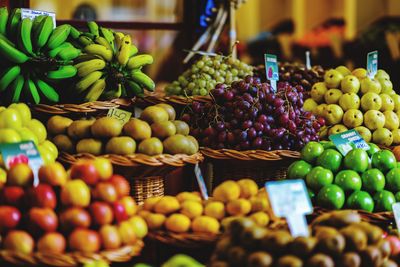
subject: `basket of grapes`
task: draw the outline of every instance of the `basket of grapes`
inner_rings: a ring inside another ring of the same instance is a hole
[[[231,87],[219,84],[209,93],[213,101],[206,103],[194,102],[185,109],[182,119],[191,125],[191,134],[200,142],[201,150],[206,159],[208,183],[212,187],[227,179],[233,179],[247,177],[254,179],[261,186],[268,180],[285,179],[287,167],[300,155],[299,150],[307,143],[314,140],[318,140],[317,132],[325,123],[322,118],[318,118],[302,109],[303,101],[303,89],[299,87],[293,87],[287,83],[279,83],[276,94],[268,83],[261,83],[259,78],[248,76],[243,80],[233,82]],[[218,176],[218,180],[213,178]]]

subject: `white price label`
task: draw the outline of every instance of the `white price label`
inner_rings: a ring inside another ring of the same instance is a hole
[[[46,15],[52,17],[53,21],[54,29],[56,26],[56,15],[54,12],[50,12],[37,10],[22,8],[21,9],[21,18],[29,18],[32,20],[36,17],[42,15]]]
[[[195,169],[194,169],[196,177],[200,190],[201,193],[203,198],[206,200],[209,198],[207,189],[202,173],[200,168],[198,164],[198,162],[195,166]]]

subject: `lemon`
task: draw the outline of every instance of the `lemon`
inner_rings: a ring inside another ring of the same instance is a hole
[[[203,212],[203,208],[202,204],[196,201],[189,200],[185,200],[181,205],[181,210],[180,212],[185,215],[191,219],[192,219],[196,217],[201,216]]]
[[[242,216],[248,214],[251,210],[252,206],[250,201],[246,199],[236,199],[229,202],[228,203],[226,208],[228,213],[231,215],[236,216]]]
[[[173,215],[169,216],[165,222],[165,226],[167,230],[179,233],[187,232],[190,228],[191,223],[190,219],[186,216],[182,214],[171,214]]]
[[[191,227],[194,232],[210,233],[215,234],[219,234],[220,224],[217,219],[207,216],[201,216],[196,218],[195,218],[192,223]]]
[[[219,201],[226,202],[236,199],[238,199],[240,195],[240,187],[235,181],[229,180],[224,182],[215,188],[213,194],[214,198]]]
[[[157,213],[165,214],[169,214],[178,211],[180,208],[180,204],[176,197],[170,196],[163,196],[154,206],[154,211]]]
[[[160,196],[158,197],[152,197],[145,200],[143,206],[144,210],[151,211],[153,211],[153,209],[155,205],[162,197]]]
[[[260,211],[255,213],[254,213],[250,215],[250,219],[252,219],[257,225],[262,227],[267,226],[270,220],[269,215],[264,212]]]
[[[166,220],[166,216],[162,214],[149,213],[146,217],[144,217],[149,229],[154,230],[156,230],[162,228],[163,225]]]
[[[178,201],[182,203],[183,202],[187,200],[195,201],[200,202],[202,202],[200,195],[196,194],[199,192],[181,192],[175,197],[179,200]]]
[[[28,128],[37,136],[39,143],[40,144],[46,140],[47,136],[47,131],[43,124],[39,121],[35,119],[33,119],[27,123],[26,126]]]
[[[223,203],[219,201],[215,201],[208,203],[205,207],[205,215],[212,217],[216,219],[221,220],[225,217],[225,207]]]
[[[240,198],[249,198],[252,196],[256,195],[258,191],[258,186],[253,179],[242,179],[237,182],[240,188]]]

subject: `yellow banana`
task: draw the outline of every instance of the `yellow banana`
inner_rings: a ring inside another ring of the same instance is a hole
[[[112,51],[113,49],[108,41],[103,37],[99,36],[100,37],[96,37],[95,41],[96,43],[105,47],[109,50]]]
[[[122,40],[122,42],[117,54],[117,60],[120,65],[124,67],[127,63],[129,59],[130,55],[131,47],[131,36],[126,34]]]
[[[103,73],[100,71],[94,71],[84,77],[78,82],[76,84],[76,88],[79,93],[84,91],[87,89],[98,80],[102,77]]]
[[[99,79],[92,85],[91,86],[85,98],[86,100],[86,101],[90,102],[98,100],[103,92],[106,86],[106,84],[105,79]]]
[[[106,65],[105,61],[101,59],[92,59],[94,60],[90,60],[81,65],[78,69],[78,76],[80,77],[84,77],[91,73],[95,71],[102,70]]]
[[[151,55],[147,54],[142,54],[144,55],[139,55],[131,57],[128,61],[127,66],[128,69],[136,69],[145,65],[154,63],[153,62],[153,58]]]
[[[105,46],[98,44],[90,44],[84,48],[84,51],[89,54],[99,55],[107,61],[111,61],[113,57],[113,53],[112,50],[107,49]]]
[[[124,38],[125,34],[124,34],[121,32],[114,32],[115,41],[116,47],[117,52],[121,46],[123,38]]]

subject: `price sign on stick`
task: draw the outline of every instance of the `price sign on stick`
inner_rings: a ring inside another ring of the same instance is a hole
[[[360,148],[365,150],[369,150],[370,148],[369,146],[362,137],[356,130],[352,129],[338,134],[332,135],[329,136],[329,138],[334,144],[344,157],[349,151],[350,151],[355,148]]]
[[[400,228],[400,202],[399,202],[392,204],[393,213],[395,218],[396,226],[397,224],[397,229],[400,229],[399,226]]]
[[[271,85],[272,90],[275,92],[277,91],[277,82],[279,79],[279,74],[278,70],[277,57],[276,55],[268,54],[264,54],[265,66],[267,80],[269,80]]]
[[[303,180],[288,180],[284,181],[277,181],[267,182],[265,186],[268,193],[269,198],[274,214],[279,217],[285,217],[288,223],[289,229],[293,237],[302,236],[309,236],[309,233],[305,215],[312,213],[313,210],[307,189]]]
[[[307,70],[311,69],[311,62],[310,55],[310,51],[306,51],[305,53],[306,57],[306,69],[309,69]]]
[[[112,117],[115,118],[121,122],[121,124],[124,124],[129,121],[129,120],[131,116],[133,114],[127,111],[115,108],[113,108],[109,110],[107,114],[108,117]]]
[[[195,166],[195,173],[198,184],[202,195],[203,199],[208,200],[209,196],[208,195],[207,188],[200,168],[198,164],[198,162]]]
[[[378,68],[378,51],[372,51],[367,54],[367,68],[368,76],[371,78],[373,78],[377,72]]]
[[[22,19],[26,18],[30,18],[32,20],[36,17],[42,15],[48,16],[52,17],[53,21],[54,29],[56,26],[56,15],[54,12],[50,12],[37,10],[22,8],[21,9],[21,17]]]

